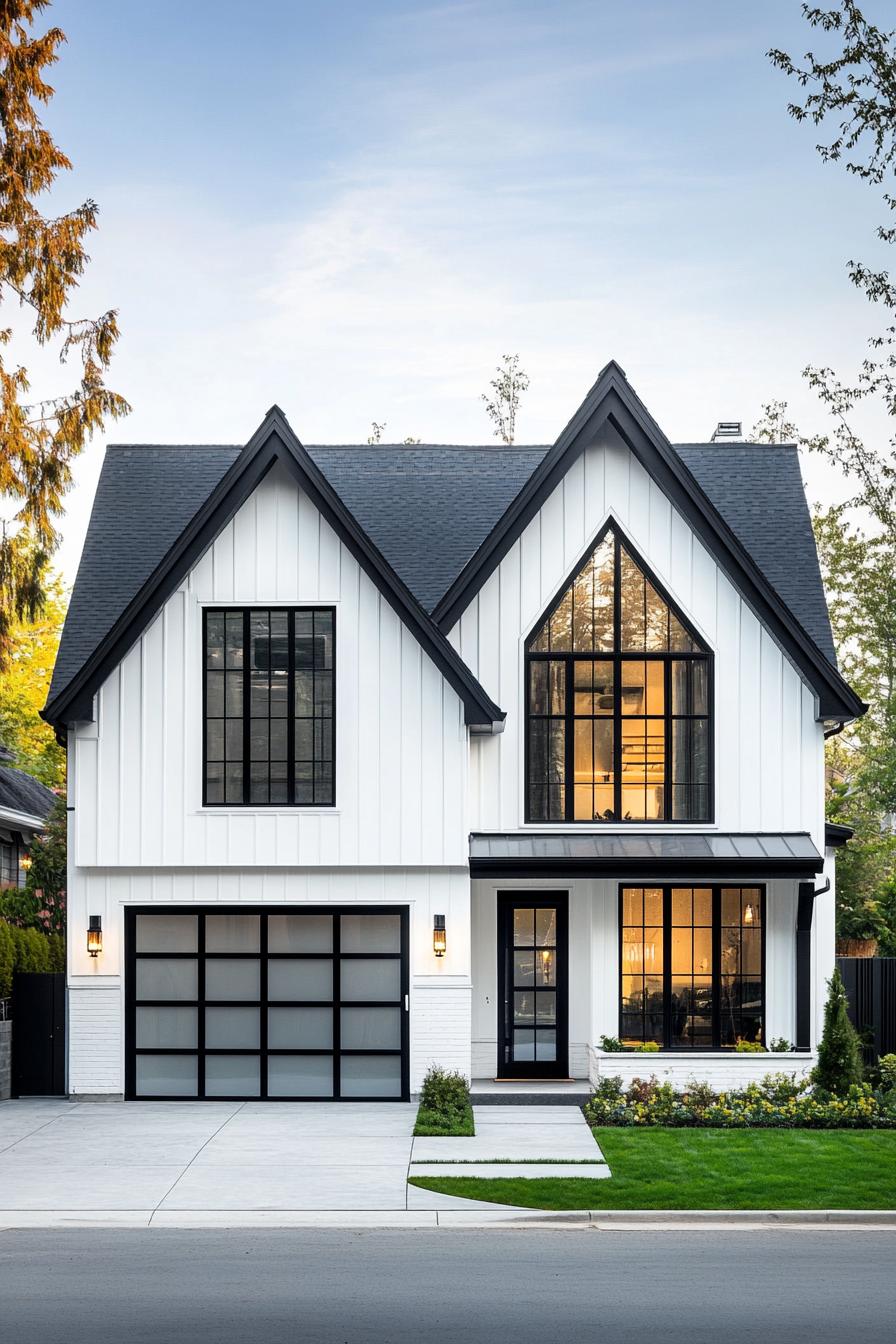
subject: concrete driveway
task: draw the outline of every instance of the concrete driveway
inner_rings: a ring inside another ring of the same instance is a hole
[[[330,1210],[406,1210],[415,1108],[412,1104],[257,1103],[79,1103],[37,1099],[0,1103],[0,1211]]]

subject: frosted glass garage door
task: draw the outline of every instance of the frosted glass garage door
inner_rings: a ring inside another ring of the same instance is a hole
[[[313,1099],[398,1100],[407,1097],[407,911],[378,908],[371,910],[212,911],[168,912],[128,911],[128,1096],[139,1099]]]

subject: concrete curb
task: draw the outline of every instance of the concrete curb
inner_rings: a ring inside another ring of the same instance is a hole
[[[0,1210],[0,1231],[90,1229],[161,1229],[223,1230],[296,1228],[393,1230],[502,1228],[589,1229],[600,1231],[661,1230],[766,1230],[784,1227],[812,1230],[896,1230],[896,1211],[827,1210],[811,1211],[553,1211],[482,1205],[482,1209],[434,1210],[47,1210]]]

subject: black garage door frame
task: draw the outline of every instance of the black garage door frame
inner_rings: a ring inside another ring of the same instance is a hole
[[[223,905],[161,905],[125,907],[125,1096],[126,1100],[179,1101],[323,1101],[362,1102],[409,1101],[409,906],[396,905]],[[139,1001],[197,1009],[198,1039],[196,1048],[136,1047],[136,921],[139,916],[193,915],[198,917],[198,948],[196,952],[140,952],[141,958],[195,959],[198,963],[198,990],[196,1000]],[[393,959],[400,962],[400,1049],[342,1049],[340,1041],[340,1008],[371,1009],[394,1006],[394,1001],[340,1001],[340,961]],[[204,1043],[204,1008],[253,1007],[252,1001],[205,999],[205,967],[208,958],[218,955],[228,959],[260,961],[260,1049],[221,1048],[207,1049]],[[333,1008],[333,1040],[331,1049],[274,1049],[267,1046],[267,1006]],[[267,1096],[267,1062],[270,1057],[297,1055],[333,1055],[334,1096]],[[267,1000],[268,966],[272,960],[318,960],[332,958],[333,976],[333,998],[328,1000]],[[136,1054],[198,1056],[198,1089],[195,1097],[178,1094],[138,1094],[136,1084]],[[331,952],[268,952],[266,915],[322,915],[333,916],[333,943]],[[340,1057],[401,1054],[401,1095],[340,1095]],[[207,1054],[259,1056],[260,1062],[260,1086],[258,1096],[205,1094],[204,1058]],[[340,915],[388,915],[400,918],[400,952],[342,952],[340,945]],[[205,953],[205,917],[211,915],[260,915],[260,948],[258,952]]]

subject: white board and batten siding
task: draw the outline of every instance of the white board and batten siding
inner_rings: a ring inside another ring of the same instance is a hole
[[[96,722],[76,726],[69,739],[76,864],[91,867],[215,867],[465,865],[467,857],[464,818],[468,747],[461,700],[319,512],[286,473],[276,469],[252,494],[98,691]],[[202,806],[202,614],[204,606],[333,605],[336,609],[336,806],[332,808],[227,808]]]
[[[470,830],[503,832],[524,829],[524,643],[542,614],[610,516],[643,557],[715,655],[715,829],[736,832],[806,831],[823,849],[823,732],[816,718],[816,697],[695,533],[612,428],[607,428],[577,459],[468,606],[450,634],[451,641],[483,685],[507,713],[506,732],[493,738],[474,738],[471,745]]]

